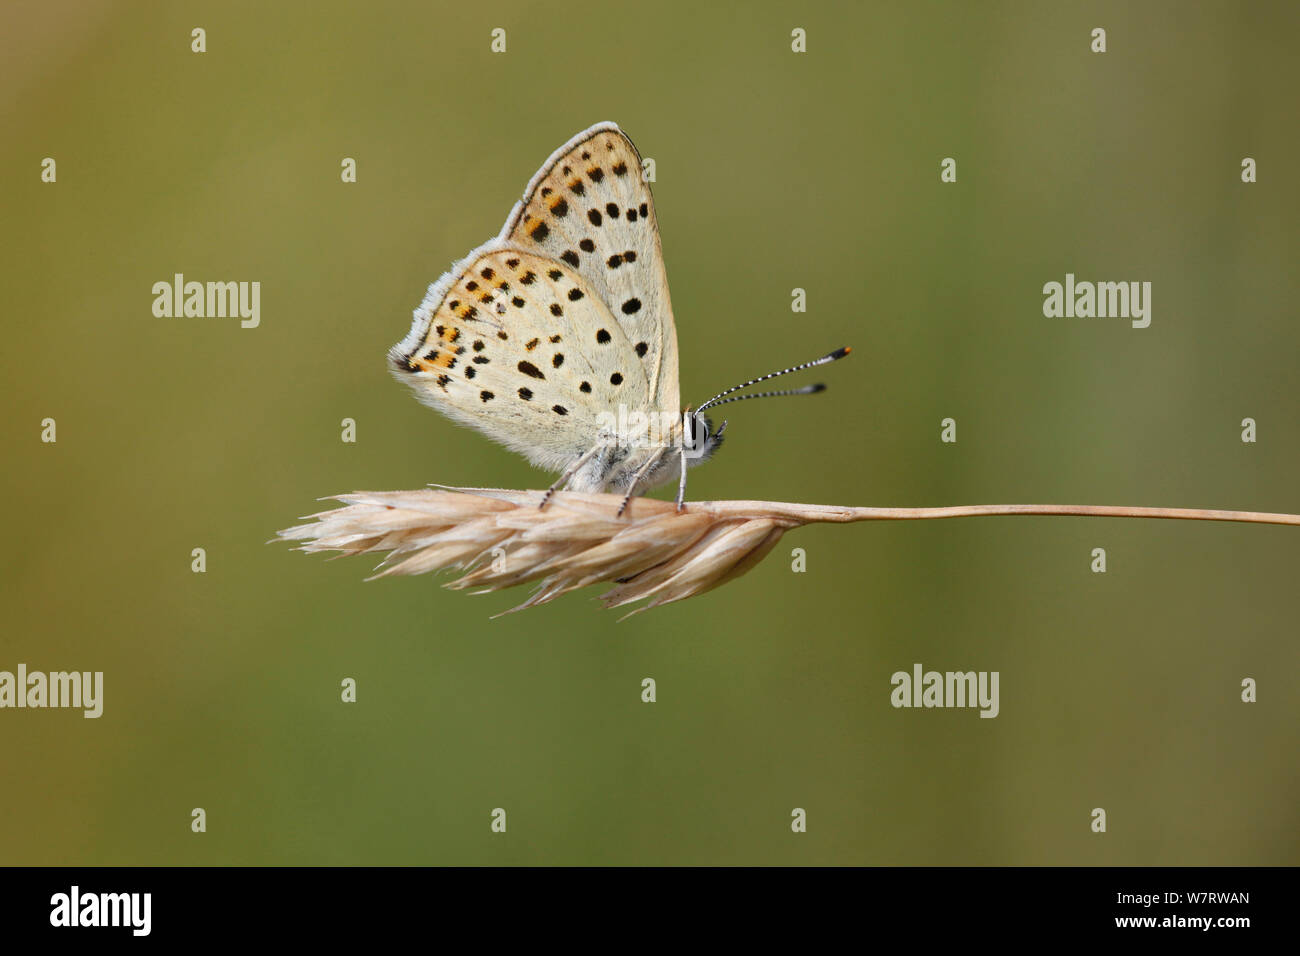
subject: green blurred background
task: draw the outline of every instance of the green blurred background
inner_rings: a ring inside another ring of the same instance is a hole
[[[1290,3],[555,4],[235,3],[5,3],[0,65],[5,256],[3,629],[0,668],[104,670],[105,716],[46,710],[0,711],[0,862],[28,864],[1292,864],[1300,862],[1297,528],[1034,517],[809,528],[793,533],[751,574],[709,595],[619,622],[585,594],[492,621],[527,592],[468,597],[425,577],[364,583],[372,561],[305,556],[265,541],[332,493],[445,484],[540,487],[550,476],[417,403],[384,369],[429,281],[499,228],[535,167],[566,138],[598,120],[617,120],[658,167],[655,192],[678,325],[684,401],[847,342],[855,354],[821,375],[833,388],[818,398],[735,407],[724,452],[692,475],[690,495],[883,505],[1062,502],[1300,511],[1297,397],[1297,6]],[[890,708],[890,674],[924,667],[1001,671],[1001,715]],[[260,280],[262,323],[153,317],[151,285],[178,271],[195,280]],[[1153,322],[1043,318],[1042,284],[1078,278],[1153,282]],[[1239,702],[1242,677],[1259,680],[1259,703]],[[958,183],[940,184],[939,160],[957,158]],[[1092,807],[1107,809],[1109,833],[1089,832]],[[1259,161],[1258,184],[1240,182],[1242,157]],[[358,160],[357,184],[339,182],[342,157]],[[42,418],[57,419],[58,444],[39,442]],[[1090,573],[1092,548],[1107,548],[1109,572]],[[808,833],[790,833],[791,808],[807,809]],[[358,703],[339,702],[342,678],[358,680]],[[508,810],[508,833],[489,832],[492,808]],[[958,444],[938,441],[945,416],[958,421]],[[792,288],[807,289],[808,313],[791,315]],[[191,808],[207,809],[208,833],[190,832]],[[489,52],[492,28],[507,29],[507,54]],[[208,573],[190,572],[192,548],[207,548]],[[1259,443],[1240,442],[1245,416],[1259,421]],[[58,184],[39,182],[45,156],[57,159]],[[356,445],[339,441],[343,417],[359,423]],[[645,676],[658,680],[658,703],[640,703]],[[1089,52],[1096,26],[1108,30],[1108,53]],[[792,28],[807,30],[807,54],[790,52]],[[807,573],[791,573],[793,547],[807,549]],[[207,53],[189,51],[195,26],[207,29]]]

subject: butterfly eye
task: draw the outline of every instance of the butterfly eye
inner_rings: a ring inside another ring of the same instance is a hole
[[[709,439],[709,430],[708,421],[703,416],[689,415],[689,427],[684,442],[688,450],[695,451],[700,451],[706,447]]]

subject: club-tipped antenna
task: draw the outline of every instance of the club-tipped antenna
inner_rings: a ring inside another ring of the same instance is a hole
[[[833,362],[849,354],[852,348],[845,346],[815,360],[767,374],[727,389],[705,402],[695,410],[697,414],[716,404],[722,404],[720,400],[737,391],[780,376]],[[767,393],[744,397],[762,397],[779,394],[806,394],[822,390],[814,386],[809,389],[793,390],[789,392]]]
[[[823,382],[794,389],[759,392],[729,397],[710,403],[714,406],[719,406],[743,400],[760,398],[812,394],[824,391],[827,387]]]

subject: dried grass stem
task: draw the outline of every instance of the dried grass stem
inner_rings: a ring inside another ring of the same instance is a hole
[[[620,516],[621,495],[558,493],[541,509],[542,491],[440,487],[415,491],[360,492],[336,497],[344,506],[311,516],[312,522],[280,532],[280,539],[302,542],[300,550],[383,555],[376,577],[417,574],[453,567],[466,572],[446,586],[492,591],[534,581],[537,591],[516,610],[547,602],[567,592],[601,582],[616,584],[601,597],[608,608],[645,600],[648,608],[700,594],[744,574],[768,553],[787,530],[807,524],[892,520],[920,520],[982,516],[1037,515],[1180,519],[1300,525],[1300,515],[1203,509],[1054,505],[983,505],[925,508],[844,507],[761,501],[695,502],[679,513],[672,502],[637,497]]]

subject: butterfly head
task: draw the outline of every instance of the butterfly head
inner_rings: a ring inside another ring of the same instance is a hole
[[[687,460],[694,464],[709,460],[722,443],[727,421],[723,421],[721,426],[715,430],[712,420],[700,411],[686,410],[683,419],[683,437],[682,442]]]

